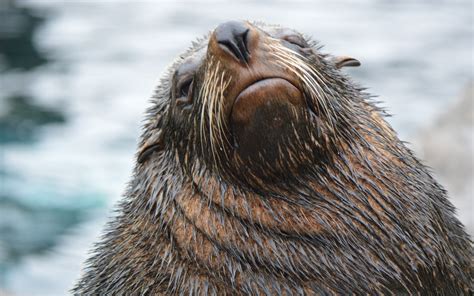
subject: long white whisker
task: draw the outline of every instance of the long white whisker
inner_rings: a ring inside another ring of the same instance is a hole
[[[337,98],[334,94],[331,88],[329,88],[323,75],[321,75],[319,71],[306,62],[306,58],[300,54],[279,44],[279,42],[273,42],[270,46],[271,53],[276,59],[276,63],[288,70],[289,70],[299,77],[302,81],[304,86],[306,86],[311,95],[318,99],[316,106],[318,113],[320,104],[329,122],[330,127],[334,130],[334,122],[330,119],[335,117],[336,115],[332,106],[328,100],[328,96],[324,93],[324,89],[328,92],[331,98]]]

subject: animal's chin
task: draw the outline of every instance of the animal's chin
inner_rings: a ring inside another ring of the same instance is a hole
[[[240,123],[247,123],[253,120],[253,118],[258,109],[264,108],[277,103],[287,104],[295,107],[302,106],[304,102],[302,92],[293,84],[286,79],[275,77],[271,77],[269,78],[261,79],[249,85],[241,91],[235,99],[231,113],[231,120]]]
[[[302,114],[305,104],[303,93],[300,89],[290,82],[282,78],[267,78],[253,83],[244,89],[236,98],[233,105],[230,116],[230,121],[235,145],[237,152],[246,158],[253,158],[257,155],[262,155],[270,160],[278,155],[278,146],[288,138],[288,135],[294,133],[294,125]]]

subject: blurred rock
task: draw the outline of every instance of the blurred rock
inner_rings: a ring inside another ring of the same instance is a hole
[[[460,99],[456,102],[435,120],[431,126],[423,130],[420,134],[418,147],[427,165],[433,168],[433,172],[435,176],[439,181],[448,191],[448,193],[458,210],[458,216],[465,224],[469,233],[474,234],[474,164],[473,160],[474,142],[474,111],[473,107],[474,95],[474,82],[471,82],[462,95]]]
[[[16,69],[28,70],[43,64],[48,61],[37,48],[33,40],[35,32],[44,19],[39,16],[33,14],[32,10],[20,7],[12,0],[2,0],[0,3],[0,71],[13,68]]]
[[[32,98],[24,96],[13,96],[8,98],[7,98],[4,104],[6,107],[4,111],[0,114],[0,144],[12,142],[29,142],[35,139],[36,131],[43,125],[55,123],[64,123],[66,120],[65,115],[58,110],[53,109],[43,106],[38,105],[33,102]]]
[[[0,289],[0,295],[5,296],[13,296],[13,294],[11,294],[8,292],[4,290],[3,291],[1,287]]]
[[[8,265],[16,263],[22,256],[44,252],[52,248],[61,235],[63,235],[67,230],[81,222],[85,211],[80,209],[59,207],[53,205],[49,206],[22,203],[20,199],[4,196],[0,196],[0,270],[4,269]]]
[[[88,221],[97,214],[93,210],[97,207],[93,204],[86,205],[79,203],[69,204],[33,202],[17,196],[5,196],[0,194],[0,295],[66,295],[70,287],[70,281],[58,283],[58,279],[64,276],[71,279],[78,277],[79,266],[85,259],[73,251],[79,246],[81,250],[87,248],[81,244],[90,245],[93,239],[83,234],[77,235],[77,227]],[[74,234],[77,240],[66,246],[64,241],[71,241],[69,237]],[[33,290],[29,289],[32,285],[37,288]],[[99,233],[88,231],[95,234],[94,239]],[[11,285],[15,285],[13,291]],[[58,248],[59,244],[63,249]],[[38,288],[43,288],[42,292]]]

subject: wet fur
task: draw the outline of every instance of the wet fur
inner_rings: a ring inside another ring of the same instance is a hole
[[[212,71],[216,72],[211,80],[222,86],[230,79],[213,67],[199,69],[194,108],[183,118],[172,105],[171,86],[173,73],[183,60],[178,58],[161,81],[147,115],[141,146],[158,133],[162,134],[164,145],[144,162],[136,166],[132,180],[118,209],[118,216],[110,222],[101,242],[96,245],[94,255],[88,260],[84,274],[73,290],[74,294],[257,295],[405,294],[442,295],[472,294],[472,265],[473,251],[471,241],[458,220],[444,190],[398,138],[384,119],[385,115],[364,91],[355,85],[336,68],[329,57],[321,54],[313,43],[313,53],[304,62],[317,70],[324,82],[307,92],[309,112],[302,114],[301,121],[293,124],[287,140],[273,147],[279,156],[270,163],[263,155],[260,161],[249,161],[233,154],[232,132],[215,101],[201,88]],[[183,57],[191,56],[208,42],[207,37],[197,42]],[[275,61],[282,52],[275,49]],[[269,30],[274,28],[259,24],[263,28]]]

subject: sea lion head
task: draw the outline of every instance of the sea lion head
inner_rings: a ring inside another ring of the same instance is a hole
[[[207,36],[195,42],[191,48],[172,65],[169,73],[162,82],[157,94],[158,102],[150,111],[150,118],[138,162],[148,161],[152,151],[159,149],[176,155],[184,169],[189,172],[198,166],[203,167],[220,176],[247,185],[267,184],[284,180],[288,182],[291,177],[304,175],[304,170],[313,169],[315,164],[328,162],[336,155],[340,138],[350,138],[355,122],[350,122],[354,112],[354,94],[359,92],[338,69],[344,66],[358,66],[358,61],[348,57],[334,58],[320,52],[318,44],[292,29],[250,22],[230,21],[220,25]]]

